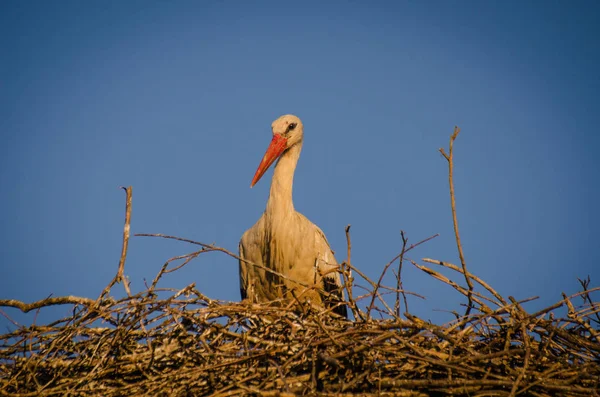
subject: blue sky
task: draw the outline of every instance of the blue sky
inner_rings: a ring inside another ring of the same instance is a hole
[[[353,263],[373,278],[401,250],[400,229],[414,243],[438,232],[441,236],[411,252],[412,260],[427,257],[458,263],[449,204],[446,163],[437,150],[445,146],[455,124],[463,129],[455,145],[455,179],[458,216],[468,268],[506,296],[542,298],[525,306],[534,311],[578,290],[577,277],[591,276],[593,285],[599,285],[597,226],[600,222],[598,173],[600,65],[599,6],[594,2],[414,2],[361,2],[107,1],[12,2],[0,5],[0,91],[0,239],[0,297],[32,301],[52,295],[97,296],[115,273],[119,259],[124,212],[124,194],[118,186],[133,185],[133,233],[164,233],[219,245],[235,251],[241,234],[257,220],[266,204],[271,172],[252,190],[248,185],[270,139],[270,122],[285,112],[298,115],[305,124],[305,142],[294,184],[295,207],[324,230],[340,261],[345,260],[345,226],[352,223]],[[204,294],[221,300],[239,300],[238,262],[224,255],[208,253],[162,281],[162,287],[182,288],[193,281]],[[143,279],[152,279],[167,258],[193,251],[196,247],[172,241],[135,237],[131,240],[126,268],[134,292],[143,289]],[[405,289],[427,296],[427,300],[409,299],[411,313],[439,322],[452,318],[442,310],[460,310],[461,295],[407,264],[404,275]],[[42,312],[38,322],[70,313],[64,307]],[[16,321],[30,323],[34,316],[3,308]]]

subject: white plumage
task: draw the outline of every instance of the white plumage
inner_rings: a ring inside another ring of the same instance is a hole
[[[331,306],[340,301],[343,296],[338,264],[323,232],[305,217],[294,209],[292,198],[293,176],[301,150],[303,141],[303,125],[298,117],[291,115],[283,115],[272,123],[273,138],[254,176],[251,186],[255,184],[274,161],[279,158],[275,167],[270,190],[270,194],[265,211],[256,224],[244,233],[239,245],[240,255],[240,283],[242,299],[249,299],[254,302],[281,299],[286,302],[310,300],[312,304]],[[347,316],[346,306],[338,303],[333,310],[340,315]],[[264,268],[270,269],[286,277],[281,277],[268,271]]]

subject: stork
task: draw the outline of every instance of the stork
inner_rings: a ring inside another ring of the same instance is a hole
[[[255,185],[274,161],[278,159],[273,175],[266,209],[258,221],[244,233],[239,244],[240,258],[240,286],[242,299],[248,299],[253,302],[280,300],[285,302],[302,301],[317,305],[334,306],[333,311],[347,318],[347,309],[345,305],[337,303],[343,300],[343,294],[338,265],[326,237],[320,229],[299,212],[295,211],[292,198],[293,177],[303,144],[303,125],[299,118],[293,115],[283,115],[272,123],[272,140],[256,171],[251,183],[251,188]]]

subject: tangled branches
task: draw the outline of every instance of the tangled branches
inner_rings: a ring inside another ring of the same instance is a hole
[[[98,307],[93,304],[76,304],[72,316],[44,326],[23,327],[0,337],[0,389],[4,395],[19,396],[98,395],[109,396],[132,395],[235,395],[251,393],[265,396],[274,391],[297,394],[317,391],[326,394],[392,392],[396,395],[434,395],[438,393],[469,395],[593,396],[598,394],[600,345],[597,338],[599,304],[584,304],[576,310],[571,301],[576,297],[567,297],[546,310],[529,314],[515,301],[486,312],[481,310],[469,318],[444,327],[428,323],[409,313],[405,321],[392,314],[385,320],[367,319],[353,322],[308,307],[302,312],[291,311],[284,306],[217,302],[203,295],[192,284],[165,299],[159,299],[155,291],[150,290],[113,302],[106,301]],[[570,306],[568,318],[554,319],[547,313],[563,305]],[[588,300],[595,289],[580,293]]]

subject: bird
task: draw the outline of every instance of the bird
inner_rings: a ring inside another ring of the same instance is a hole
[[[242,300],[249,300],[254,303],[279,300],[281,302],[308,302],[312,305],[331,308],[333,312],[347,318],[347,306],[343,303],[344,297],[339,268],[333,252],[323,232],[303,215],[295,210],[292,198],[293,178],[302,147],[304,135],[302,121],[296,116],[287,113],[272,122],[272,139],[251,181],[251,188],[257,183],[273,163],[277,160],[272,178],[269,196],[264,213],[254,225],[243,234],[239,244],[239,253],[240,287]]]

